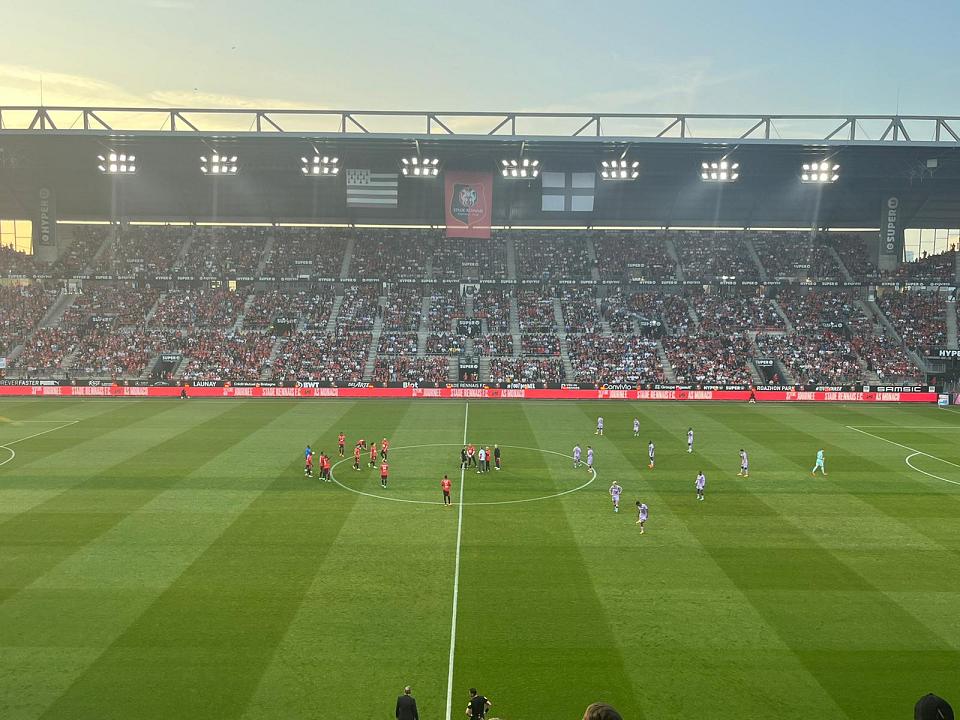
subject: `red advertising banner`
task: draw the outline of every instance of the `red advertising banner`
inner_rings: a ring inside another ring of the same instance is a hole
[[[388,388],[266,387],[188,387],[189,398],[394,398],[481,399],[628,400],[691,401],[731,401],[746,402],[750,396],[749,390],[693,390],[681,389],[651,390],[496,388],[483,387],[471,388],[444,387],[426,388],[409,386]],[[857,391],[769,391],[757,390],[754,397],[760,402],[916,403],[937,403],[937,392]],[[123,397],[136,398],[159,397],[177,398],[181,392],[181,387],[69,386],[14,385],[0,387],[0,396],[77,397]]]
[[[492,173],[476,172],[444,171],[445,191],[446,237],[490,238],[491,231],[493,198],[492,185],[493,181]]]

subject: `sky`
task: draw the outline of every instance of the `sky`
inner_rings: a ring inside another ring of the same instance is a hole
[[[46,105],[251,106],[363,109],[616,112],[787,113],[884,113],[960,115],[960,68],[956,48],[960,1],[860,0],[709,0],[562,0],[529,2],[402,0],[390,2],[323,0],[46,0],[37,3],[4,1],[0,58],[0,106],[40,103],[41,76]]]

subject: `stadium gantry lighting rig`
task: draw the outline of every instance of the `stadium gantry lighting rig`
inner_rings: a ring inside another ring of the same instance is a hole
[[[335,156],[321,155],[316,154],[311,157],[301,156],[301,171],[303,175],[316,178],[324,178],[335,177],[340,173],[339,158]]]
[[[840,165],[826,161],[802,164],[801,182],[809,184],[828,184],[835,183],[839,178]]]
[[[430,178],[437,177],[439,173],[439,158],[435,157],[430,158],[426,157],[411,156],[401,158],[401,172],[406,177],[411,177]]]
[[[101,173],[113,175],[126,175],[136,173],[136,156],[132,154],[109,152],[106,156],[102,155],[97,155],[98,163],[98,168]]]
[[[229,156],[218,153],[213,153],[208,160],[207,156],[201,156],[201,172],[206,175],[224,175],[229,176],[237,174],[239,166],[238,161],[238,155],[233,155]]]
[[[501,173],[504,178],[511,179],[529,179],[538,177],[540,173],[540,161],[535,159],[524,158],[501,159]]]
[[[739,170],[740,166],[738,162],[731,162],[726,159],[722,159],[717,161],[705,161],[701,163],[701,168],[700,177],[703,182],[717,182],[721,183],[734,182],[739,179]]]
[[[629,161],[624,158],[609,160],[603,160],[601,163],[600,175],[603,180],[612,181],[620,181],[635,180],[639,175],[639,161]]]

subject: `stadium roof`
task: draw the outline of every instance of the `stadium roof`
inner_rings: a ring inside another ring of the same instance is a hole
[[[334,179],[304,178],[299,158],[314,152],[339,156],[341,167],[397,172],[401,157],[417,154],[439,158],[442,169],[493,172],[494,224],[510,226],[878,227],[883,200],[898,195],[907,227],[960,227],[960,118],[928,116],[842,116],[483,113],[253,109],[0,107],[0,217],[30,217],[39,187],[54,188],[61,220],[104,220],[350,223],[443,225],[442,180],[400,179],[398,206],[389,210],[346,208],[344,172]],[[521,156],[539,159],[545,171],[596,172],[601,161],[623,156],[639,162],[639,178],[629,183],[597,183],[593,212],[542,212],[540,179],[508,182],[496,173],[502,159]],[[723,157],[735,158],[742,168],[736,183],[713,184],[700,182],[700,163]],[[827,159],[841,166],[839,181],[825,188],[800,184],[801,164]],[[107,176],[97,170],[97,156],[111,151],[137,154],[137,174],[130,177]],[[200,173],[200,157],[218,152],[240,157],[237,176],[215,180]]]

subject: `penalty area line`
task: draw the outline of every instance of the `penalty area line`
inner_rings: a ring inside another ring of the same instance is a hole
[[[909,461],[918,455],[927,457],[960,469],[960,464],[950,461],[901,443],[896,442],[872,433],[862,430],[857,427],[847,425],[846,428],[882,441],[909,451],[913,453],[905,458],[905,462],[910,468],[923,474],[955,485],[960,485],[960,482],[951,480],[929,473],[918,468]]]
[[[8,451],[9,457],[0,462],[0,467],[12,461],[16,458],[16,453],[10,446],[19,443],[71,426],[79,422],[79,420],[72,420],[68,421],[49,421],[52,422],[60,422],[61,424],[56,427],[41,431],[6,443],[0,444],[0,448]]]

